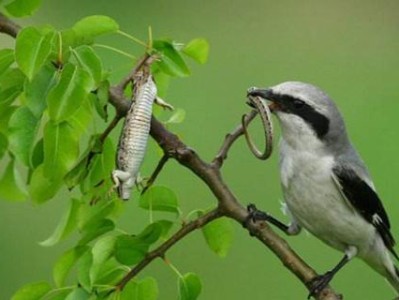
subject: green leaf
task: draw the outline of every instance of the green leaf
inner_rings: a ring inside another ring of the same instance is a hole
[[[94,82],[96,87],[99,87],[102,77],[102,63],[100,59],[91,47],[86,45],[81,45],[83,46],[78,47],[73,50],[75,57],[79,64],[83,69],[89,73]]]
[[[156,222],[154,223],[152,223],[145,228],[137,237],[137,238],[150,245],[151,244],[155,243],[160,237],[163,231],[162,227],[163,226]]]
[[[82,232],[82,238],[79,240],[78,245],[84,245],[97,238],[102,235],[115,229],[115,225],[113,221],[108,219],[102,219],[100,220],[96,220],[95,222],[91,222],[86,226],[84,228]]]
[[[97,36],[115,32],[119,30],[119,26],[117,22],[111,18],[107,16],[97,15],[92,15],[94,16],[89,16],[82,19],[75,23],[72,29],[76,35],[76,38],[80,40],[80,44],[91,44]]]
[[[44,176],[44,167],[42,163],[34,170],[31,176],[29,187],[29,194],[32,199],[32,201],[38,204],[41,204],[53,198],[57,192],[60,188],[63,180],[54,178],[49,178]]]
[[[106,201],[102,201],[93,205],[87,203],[83,204],[80,208],[79,215],[79,222],[78,226],[81,231],[85,231],[94,224],[98,224],[98,221],[104,220],[106,218],[113,212],[116,206],[116,202],[111,200]]]
[[[12,68],[14,69],[9,69],[1,76],[0,81],[0,105],[8,105],[14,101],[19,95],[23,90],[23,86],[25,79],[24,74],[18,69]]]
[[[190,71],[179,52],[175,48],[173,44],[168,41],[158,40],[153,42],[153,47],[157,50],[162,54],[161,61],[157,62],[157,63],[162,71],[170,76],[185,77],[190,75]]]
[[[68,63],[63,68],[59,82],[52,88],[47,97],[47,101],[50,119],[57,123],[65,120],[73,114],[81,106],[83,101],[87,98],[92,86],[92,81],[88,73],[84,70]]]
[[[138,282],[139,287],[138,296],[140,300],[156,300],[158,297],[158,289],[157,282],[154,278],[150,277],[148,277]]]
[[[149,244],[145,241],[144,241],[137,237],[133,237],[129,235],[119,235],[116,241],[115,250],[115,258],[121,263],[125,265],[133,265],[137,263],[144,258],[148,250]]]
[[[201,282],[199,278],[196,274],[192,273],[188,273],[183,276],[184,277],[179,278],[178,282],[179,292],[179,300],[193,300],[197,299],[202,290],[202,286]]]
[[[11,106],[7,104],[2,105],[1,103],[0,105],[0,132],[2,133],[6,136],[8,136],[8,126],[9,120],[14,112],[18,107],[16,106]]]
[[[93,261],[93,256],[92,251],[86,251],[78,261],[77,269],[78,271],[78,281],[81,286],[85,288],[85,290],[90,291],[91,291],[92,283],[90,279],[90,269],[92,265]]]
[[[167,74],[163,73],[160,67],[153,64],[152,67],[152,73],[154,77],[156,83],[157,89],[157,95],[162,98],[166,97],[167,92],[170,82],[171,77]]]
[[[110,84],[108,80],[101,82],[97,90],[96,97],[91,99],[94,101],[94,105],[97,112],[102,119],[107,122],[108,116],[107,109],[109,96],[109,92]]]
[[[134,281],[130,281],[123,290],[120,295],[120,300],[154,300],[158,299],[158,294],[159,294],[157,282],[153,277],[148,277],[138,282]]]
[[[27,193],[21,177],[15,166],[15,162],[13,158],[8,164],[6,168],[2,178],[0,180],[0,199],[11,201],[24,201],[27,197]]]
[[[192,58],[199,63],[203,64],[207,61],[209,53],[209,44],[206,39],[200,38],[196,38],[198,39],[194,39],[187,44],[183,49],[183,53]]]
[[[35,10],[41,5],[41,0],[14,0],[14,1],[10,3],[5,6],[6,10],[13,16],[19,18],[17,17],[22,17],[30,15],[32,15]]]
[[[172,221],[166,220],[160,220],[155,223],[157,223],[161,226],[162,230],[161,236],[162,238],[166,238],[167,237],[170,230],[174,224]]]
[[[231,247],[234,236],[234,229],[232,225],[230,220],[224,217],[215,220],[209,223],[202,228],[202,232],[206,241],[206,242],[211,250],[221,257],[225,257]]]
[[[4,134],[0,132],[0,160],[3,157],[7,150],[8,146],[8,142],[7,138]]]
[[[111,236],[106,236],[98,240],[94,246],[92,250],[93,260],[92,265],[90,269],[90,282],[95,283],[100,274],[101,267],[114,253],[115,249],[116,237],[109,235]]]
[[[107,138],[104,142],[103,148],[101,154],[96,155],[93,159],[93,163],[92,167],[90,171],[90,182],[91,186],[95,186],[106,179],[109,179],[112,172],[115,166],[115,150],[111,140]]]
[[[148,244],[152,244],[156,242],[162,236],[166,236],[166,235],[172,226],[173,222],[166,220],[159,220],[147,226],[137,237],[139,239],[143,241]]]
[[[41,67],[47,60],[51,52],[53,40],[56,32],[46,30],[41,32],[39,29],[32,27],[26,27],[19,32],[16,40],[15,51],[15,56],[17,64],[27,77],[31,80]]]
[[[62,216],[59,223],[54,231],[50,237],[40,243],[40,245],[45,246],[52,246],[59,242],[70,234],[77,228],[78,222],[78,214],[81,203],[78,199],[71,199],[69,208]]]
[[[55,289],[51,290],[45,297],[44,299],[42,298],[41,300],[65,300],[68,295],[73,288],[74,287],[71,287],[67,289],[60,289],[62,290]]]
[[[50,64],[45,64],[38,72],[31,81],[26,81],[25,88],[26,104],[35,116],[36,118],[40,118],[47,105],[46,100],[49,91],[53,88],[57,81],[58,75],[59,74],[55,68]]]
[[[51,290],[51,286],[46,282],[36,282],[34,283],[30,283],[25,285],[21,288],[12,296],[11,300],[39,300],[43,297]]]
[[[16,157],[20,161],[26,166],[30,166],[30,156],[38,127],[38,121],[29,109],[29,108],[21,106],[14,112],[9,122],[9,147],[11,151]]]
[[[65,252],[56,262],[53,269],[53,275],[54,281],[57,287],[61,287],[64,286],[64,282],[70,271],[79,258],[87,251],[89,250],[89,246],[78,246]]]
[[[101,271],[98,278],[96,282],[96,285],[105,285],[109,286],[111,285],[115,285],[127,274],[128,270],[127,268],[123,268],[114,258],[111,258],[104,263],[101,269]],[[109,289],[106,291],[109,292]]]
[[[90,298],[90,294],[82,288],[79,288],[81,287],[75,289],[64,299],[67,300],[87,300]]]
[[[82,159],[65,175],[64,180],[65,183],[68,189],[71,190],[77,185],[83,181],[87,175],[89,170],[88,161],[89,159],[87,155],[84,155],[83,159]]]
[[[92,123],[93,119],[93,109],[92,104],[90,100],[90,98],[95,97],[93,94],[89,94],[83,101],[80,106],[67,120],[67,121],[71,126],[73,128],[74,134],[78,137],[83,136],[81,135],[89,132],[89,128]]]
[[[44,176],[50,179],[55,180],[62,179],[65,174],[74,166],[79,156],[79,142],[78,138],[74,133],[73,128],[68,123],[64,122],[57,125],[50,121],[46,125],[44,129]]]
[[[99,135],[91,135],[89,143],[88,141],[88,146],[84,153],[82,154],[80,159],[78,163],[65,175],[64,180],[69,190],[71,190],[85,179],[87,175],[92,168],[93,160],[93,156],[97,155],[101,150],[95,148],[103,148],[99,140]]]
[[[172,116],[164,123],[169,124],[175,124],[182,123],[184,121],[186,114],[185,110],[180,108],[177,108],[174,112]]]
[[[179,213],[178,202],[176,194],[170,189],[166,187],[162,186],[151,186],[146,192],[140,199],[139,204],[140,207],[148,210],[163,211]]]
[[[14,61],[14,51],[11,49],[1,49],[0,52],[0,75],[2,75],[11,65]]]
[[[40,139],[36,144],[33,149],[30,161],[32,162],[30,163],[33,169],[36,169],[39,165],[43,163],[44,157],[44,152],[43,147],[44,149],[43,140],[44,139]]]

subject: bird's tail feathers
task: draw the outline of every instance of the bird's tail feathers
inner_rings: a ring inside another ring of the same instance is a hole
[[[390,284],[395,290],[398,295],[399,293],[399,270],[395,265],[394,268],[393,273],[392,271],[387,269],[387,274],[386,278]]]

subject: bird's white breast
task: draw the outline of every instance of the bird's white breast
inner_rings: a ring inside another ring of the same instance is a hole
[[[330,245],[340,250],[344,251],[348,245],[353,245],[362,248],[369,244],[374,236],[374,229],[372,225],[368,223],[358,214],[348,204],[343,198],[332,178],[332,169],[335,163],[333,156],[325,153],[320,149],[307,150],[307,149],[298,150],[293,148],[283,140],[280,146],[280,172],[285,201],[290,212],[300,225],[319,238]]]

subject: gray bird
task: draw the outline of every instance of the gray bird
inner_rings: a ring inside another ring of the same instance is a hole
[[[249,206],[250,215],[253,220],[266,220],[275,225],[290,235],[298,234],[302,227],[327,244],[345,253],[343,259],[330,271],[314,280],[309,297],[318,294],[341,268],[355,256],[360,258],[376,271],[386,278],[399,294],[399,272],[393,262],[392,256],[399,259],[394,250],[395,241],[390,231],[390,223],[386,212],[377,194],[369,173],[359,155],[349,140],[342,117],[336,106],[326,93],[311,84],[299,82],[285,82],[267,89],[253,88],[248,90],[248,96],[258,96],[269,101],[269,106],[279,121],[282,131],[280,146],[280,175],[286,211],[292,222],[287,226],[268,214],[258,211],[254,205]]]

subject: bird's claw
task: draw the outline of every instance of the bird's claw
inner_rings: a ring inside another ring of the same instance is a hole
[[[307,299],[311,299],[309,298],[314,297],[317,295],[328,285],[331,280],[333,276],[333,273],[329,271],[330,272],[327,272],[323,275],[316,276],[310,283],[310,291],[308,296]]]
[[[250,219],[252,222],[263,221],[267,221],[269,218],[269,214],[265,212],[258,210],[256,206],[253,204],[249,204],[247,207],[248,214],[247,219],[245,222],[246,225]]]
[[[244,228],[248,228],[248,226],[251,221],[255,223],[255,222],[260,221],[264,221],[268,220],[268,214],[257,209],[257,207],[253,204],[249,204],[247,207],[248,214],[242,224]],[[251,231],[250,234],[252,236],[254,235]]]

